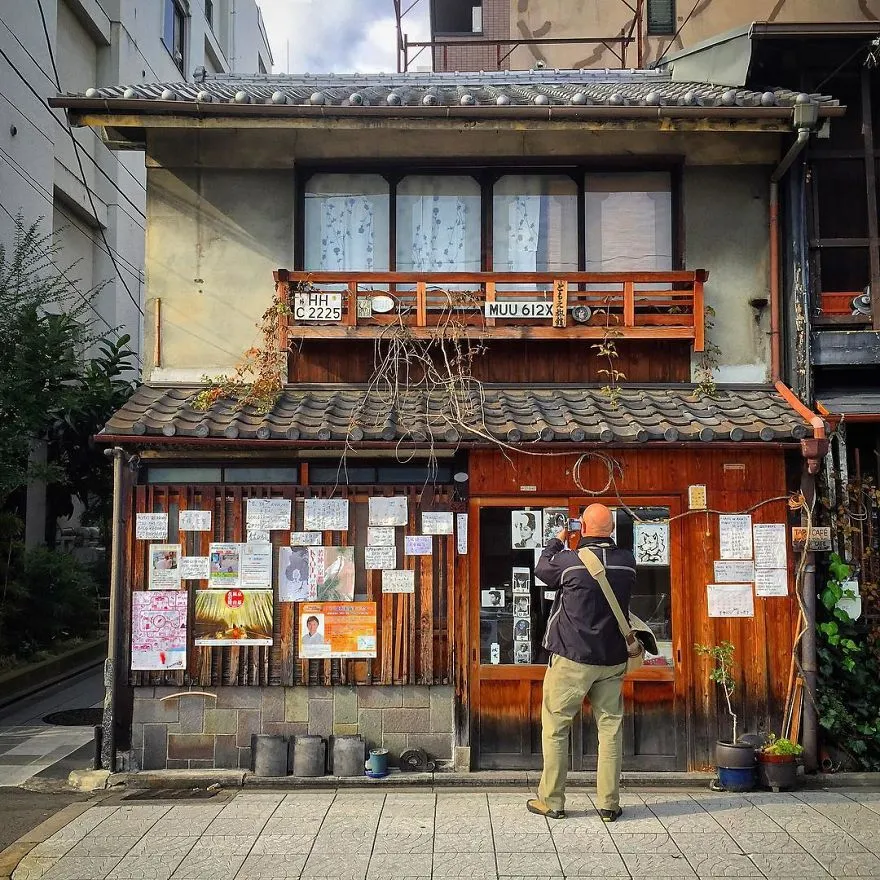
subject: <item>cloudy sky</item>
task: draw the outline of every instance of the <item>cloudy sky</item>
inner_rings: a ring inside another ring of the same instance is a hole
[[[259,0],[274,59],[274,72],[288,72],[288,52],[290,73],[396,71],[396,35],[393,0]],[[404,18],[405,29],[411,40],[428,39],[428,0],[418,0],[414,8]],[[403,7],[407,7],[414,0],[404,0]]]

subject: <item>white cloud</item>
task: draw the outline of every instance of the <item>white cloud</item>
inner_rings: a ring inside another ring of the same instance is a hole
[[[275,62],[274,72],[308,73],[342,72],[387,72],[396,70],[396,29],[392,0],[258,0],[262,12]],[[412,41],[429,38],[428,15],[428,0],[420,0],[404,19],[404,29]]]

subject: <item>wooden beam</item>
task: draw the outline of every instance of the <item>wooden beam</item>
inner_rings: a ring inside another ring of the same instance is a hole
[[[880,330],[880,235],[878,215],[876,164],[874,155],[873,116],[872,105],[871,82],[872,71],[863,66],[861,72],[862,122],[865,154],[866,188],[868,215],[870,277],[872,306],[872,325],[875,330]]]
[[[487,328],[477,326],[462,328],[462,335],[469,338],[504,339],[547,339],[551,340],[588,339],[602,339],[606,334],[606,329],[601,326],[578,325],[559,329],[546,324],[542,326],[491,326],[492,319],[486,319]],[[388,326],[371,326],[361,325],[356,328],[349,328],[343,325],[298,325],[294,332],[301,338],[312,340],[330,340],[334,339],[367,340],[380,338],[388,334]],[[622,340],[658,340],[695,339],[695,327],[636,326],[621,329],[615,337]],[[415,338],[430,338],[436,335],[436,327],[421,327],[411,326],[409,330]]]

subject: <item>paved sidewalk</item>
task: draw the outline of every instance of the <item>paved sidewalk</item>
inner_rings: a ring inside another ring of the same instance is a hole
[[[838,878],[880,876],[880,792],[863,791],[730,795],[700,791],[627,794],[622,819],[608,827],[600,822],[585,789],[570,792],[567,820],[548,820],[525,812],[526,791],[357,791],[245,792],[212,800],[172,804],[129,801],[90,808],[24,857],[12,880],[240,880],[426,878],[567,877],[638,878]]]

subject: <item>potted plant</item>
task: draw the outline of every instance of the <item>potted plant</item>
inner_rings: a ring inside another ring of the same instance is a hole
[[[771,789],[776,792],[793,788],[796,784],[798,759],[804,750],[801,745],[786,738],[777,738],[774,733],[770,733],[765,744],[757,752],[759,783],[763,786]]]
[[[755,772],[756,756],[753,744],[737,742],[737,716],[733,708],[732,697],[735,687],[733,672],[735,647],[732,643],[724,641],[717,645],[695,644],[697,653],[712,660],[714,665],[710,671],[710,679],[718,684],[724,695],[728,712],[732,720],[732,737],[731,741],[719,740],[716,744],[716,766],[722,788],[732,791],[748,791],[755,787]]]

